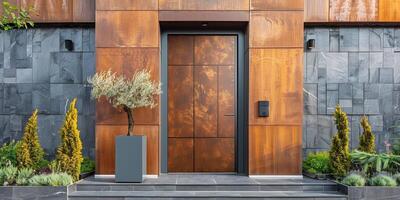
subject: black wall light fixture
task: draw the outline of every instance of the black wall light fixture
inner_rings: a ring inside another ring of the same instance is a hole
[[[73,51],[74,49],[74,44],[72,40],[65,40],[64,42],[65,48],[69,51]]]
[[[307,45],[307,49],[311,49],[315,48],[315,39],[309,39],[307,42],[306,47]]]

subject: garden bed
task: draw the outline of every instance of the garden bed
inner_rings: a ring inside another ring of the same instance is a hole
[[[2,200],[11,200],[15,199],[24,200],[37,200],[41,199],[62,200],[67,200],[67,194],[68,186],[61,186],[57,187],[51,186],[1,186],[0,189],[0,196]]]
[[[371,186],[366,186],[360,187],[348,186],[341,183],[337,183],[339,191],[343,193],[348,195],[348,199],[351,200],[361,200],[359,199],[366,200],[388,199],[400,199],[400,187],[393,187]]]

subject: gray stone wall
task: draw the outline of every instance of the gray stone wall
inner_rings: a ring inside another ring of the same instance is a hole
[[[90,99],[90,90],[87,86],[87,77],[95,72],[95,37],[93,28],[33,28],[35,29],[0,32],[0,144],[15,139],[21,138],[24,126],[34,108],[39,108],[39,135],[41,143],[50,157],[54,155],[55,149],[59,143],[59,135],[58,131],[63,121],[67,102],[76,97],[78,98],[77,106],[79,113],[79,127],[84,148],[84,155],[94,157],[94,148],[95,104]],[[63,44],[66,39],[72,40],[74,44],[74,51],[68,51]]]
[[[373,130],[376,135],[376,142],[380,151],[385,151],[384,141],[391,141],[400,135],[399,130],[392,127],[400,124],[400,28],[318,28],[305,28],[305,41],[315,39],[317,46],[313,49],[304,48],[304,111],[303,134],[303,148],[305,153],[311,151],[329,149],[332,136],[336,133],[333,121],[332,114],[336,104],[342,105],[348,114],[351,125],[351,147],[357,149],[361,130],[359,123],[361,116],[367,115],[372,125]]]

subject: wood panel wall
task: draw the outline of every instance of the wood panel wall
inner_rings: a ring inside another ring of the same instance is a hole
[[[301,150],[302,98],[302,77],[303,37],[303,2],[291,0],[263,0],[252,0],[251,5],[249,29],[249,175],[301,175]],[[270,100],[270,116],[265,118],[258,117],[257,102],[261,100]]]
[[[374,22],[400,22],[400,1],[396,0],[305,0],[305,22]]]

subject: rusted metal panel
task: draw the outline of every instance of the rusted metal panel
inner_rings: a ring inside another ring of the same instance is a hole
[[[94,22],[95,20],[95,8],[96,0],[73,0],[73,22]]]
[[[190,22],[194,26],[193,22],[249,22],[249,11],[209,11],[197,10],[189,11],[181,10],[179,11],[159,11],[159,21],[164,22]]]
[[[193,172],[194,166],[193,167],[194,162],[194,158],[193,151],[194,145],[193,138],[169,138],[168,143],[168,171],[171,172]]]
[[[304,0],[251,0],[251,10],[275,10],[279,11],[286,10],[286,11],[291,10],[303,10],[304,6]],[[320,1],[322,0],[318,0]]]
[[[96,10],[158,10],[158,0],[97,0],[96,3]]]
[[[234,55],[234,50],[235,36],[196,36],[195,39],[195,65],[199,65],[203,66],[208,65],[234,65],[235,63]]]
[[[366,21],[377,21],[378,17],[378,6],[379,0],[330,0],[330,11],[329,9],[330,17],[330,21],[335,22],[346,22],[353,21],[357,22]]]
[[[235,145],[234,138],[195,138],[195,170],[197,172],[235,172]]]
[[[177,35],[179,36],[172,36],[168,38],[168,64],[169,66],[180,65],[192,66],[194,63],[194,38],[195,37],[191,36]]]
[[[159,0],[159,9],[162,10],[249,10],[249,0]]]

